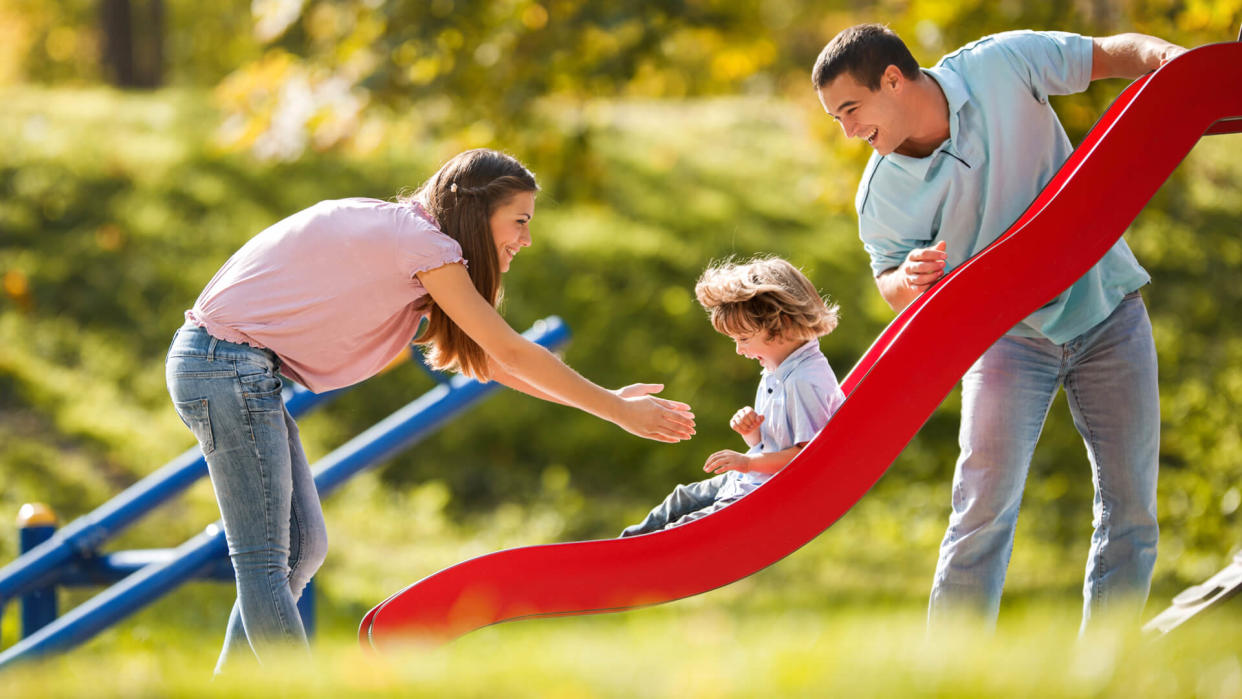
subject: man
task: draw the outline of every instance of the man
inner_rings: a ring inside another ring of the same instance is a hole
[[[934,68],[921,69],[899,37],[882,25],[866,24],[843,30],[821,52],[811,76],[823,106],[849,137],[865,139],[875,149],[861,179],[856,199],[861,237],[882,297],[899,312],[941,277],[995,240],[1020,216],[1073,150],[1047,96],[1083,91],[1093,79],[1139,77],[1186,50],[1156,38],[1135,34],[1093,38],[1058,32],[1010,32],[980,39],[943,58]],[[1122,239],[1073,286],[1010,330],[969,369],[962,381],[961,453],[955,469],[950,520],[943,540],[929,604],[930,624],[959,609],[977,612],[988,625],[995,623],[1029,462],[1053,397],[1064,385],[1074,421],[1087,447],[1095,489],[1094,532],[1086,569],[1082,628],[1103,611],[1138,614],[1148,594],[1157,544],[1156,493],[1159,421],[1156,357],[1150,323],[1138,289],[1150,280]],[[1014,274],[1039,274],[1039,259]]]

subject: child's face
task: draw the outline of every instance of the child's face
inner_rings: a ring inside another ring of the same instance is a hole
[[[770,371],[775,369],[798,347],[806,341],[797,339],[791,340],[779,337],[768,338],[765,332],[761,331],[753,334],[739,335],[728,335],[735,342],[736,352],[740,355],[759,361],[764,368]]]

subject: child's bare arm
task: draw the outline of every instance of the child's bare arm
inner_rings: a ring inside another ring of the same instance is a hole
[[[706,472],[719,474],[732,470],[743,472],[751,472],[772,474],[782,470],[801,450],[803,445],[799,445],[776,452],[753,454],[743,454],[730,450],[722,450],[709,456],[704,466]]]

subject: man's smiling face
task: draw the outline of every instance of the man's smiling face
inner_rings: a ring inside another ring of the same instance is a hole
[[[873,90],[860,83],[847,71],[827,83],[818,92],[821,103],[827,113],[839,123],[847,137],[864,139],[879,155],[887,155],[898,149],[909,136],[907,120],[900,97],[906,85],[906,80],[895,66],[890,65],[881,78],[879,89]]]

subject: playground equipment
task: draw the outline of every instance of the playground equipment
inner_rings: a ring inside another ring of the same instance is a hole
[[[27,658],[65,651],[80,644],[193,578],[234,579],[222,525],[218,521],[176,549],[99,554],[99,545],[206,474],[206,464],[196,446],[91,513],[55,533],[55,518],[49,510],[31,507],[22,511],[23,555],[0,570],[0,605],[19,596],[23,601],[23,640],[0,653],[0,669]],[[321,459],[314,467],[315,484],[324,497],[354,475],[410,447],[498,387],[495,383],[482,384],[458,375],[442,383]],[[56,618],[55,593],[57,585],[117,583],[60,618]],[[552,350],[568,342],[568,328],[559,318],[550,317],[536,323],[524,336]],[[287,399],[287,408],[296,416],[328,400],[335,392],[317,395],[299,388]]]
[[[748,497],[710,516],[673,529],[631,538],[543,545],[506,550],[468,560],[424,578],[380,603],[363,618],[358,635],[363,646],[385,650],[412,636],[445,641],[483,626],[516,619],[611,612],[684,598],[734,582],[780,560],[826,530],[875,484],[972,363],[1011,327],[1071,285],[1107,252],[1201,136],[1242,131],[1242,43],[1224,43],[1195,48],[1127,87],[1024,214],[1003,236],[924,293],[890,324],[841,384],[847,399],[820,434],[788,466]],[[1014,275],[1012,271],[1029,269],[1029,260],[1040,259],[1040,276]],[[917,367],[919,382],[908,380]]]
[[[1166,634],[1182,625],[1198,614],[1220,606],[1224,603],[1236,597],[1242,589],[1242,552],[1238,552],[1233,558],[1230,564],[1203,583],[1188,588],[1174,597],[1170,606],[1155,617],[1143,627],[1144,631]]]
[[[1143,628],[1145,632],[1166,634],[1200,614],[1219,607],[1238,596],[1242,589],[1242,552],[1237,552],[1230,563],[1203,583],[1189,587],[1174,597],[1169,606],[1146,624]],[[1242,42],[1242,28],[1239,29],[1238,42]]]
[[[196,445],[96,509],[57,532],[55,514],[45,506],[34,504],[24,507],[18,518],[21,557],[0,570],[0,606],[14,597],[22,597],[23,637],[28,636],[49,623],[57,616],[55,584],[67,584],[63,579],[71,570],[90,566],[101,578],[113,577],[103,571],[120,568],[113,564],[122,559],[130,563],[134,562],[133,552],[100,556],[94,554],[104,542],[120,533],[160,505],[178,495],[207,473],[206,461]],[[295,418],[325,404],[341,392],[335,391],[316,394],[297,386],[286,393],[286,407]],[[149,560],[155,552],[144,552]]]

